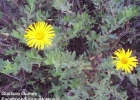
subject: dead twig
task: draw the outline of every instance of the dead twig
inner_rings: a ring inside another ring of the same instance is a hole
[[[82,14],[82,8],[81,8],[79,0],[76,0],[77,6],[78,4],[80,14]]]
[[[15,84],[15,81],[13,81],[13,82],[7,85],[3,86],[0,87],[0,93],[4,91],[10,87],[14,84]]]
[[[19,79],[11,75],[0,72],[0,73],[10,77],[21,82],[24,82],[24,80]]]

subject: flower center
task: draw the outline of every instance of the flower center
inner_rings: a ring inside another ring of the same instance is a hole
[[[40,32],[36,34],[36,39],[40,40],[43,39],[44,35],[42,32]]]
[[[124,57],[121,59],[121,60],[123,64],[126,64],[128,62],[128,58]]]

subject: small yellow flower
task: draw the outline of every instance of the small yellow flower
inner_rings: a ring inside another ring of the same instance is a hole
[[[47,47],[51,45],[52,45],[52,39],[53,39],[55,35],[53,27],[50,25],[49,25],[43,21],[39,22],[35,22],[33,25],[29,25],[29,26],[26,30],[25,32],[27,33],[24,35],[25,40],[26,38],[27,44],[30,48],[31,47],[38,48],[36,49],[43,50],[45,45]]]
[[[131,72],[133,69],[134,67],[135,69],[138,63],[138,61],[136,57],[137,56],[131,57],[132,52],[133,51],[128,49],[126,53],[124,49],[118,49],[118,50],[113,53],[117,56],[115,57],[111,57],[114,58],[113,64],[114,62],[116,65],[116,69],[118,70],[122,69],[123,72],[124,70],[126,74],[127,72],[130,73],[131,73]]]

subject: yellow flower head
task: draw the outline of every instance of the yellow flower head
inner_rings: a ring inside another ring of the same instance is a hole
[[[128,49],[126,53],[124,49],[118,49],[118,50],[113,53],[117,56],[112,58],[114,58],[113,64],[114,62],[116,64],[116,68],[117,70],[122,69],[123,72],[124,70],[126,74],[127,72],[130,73],[131,73],[131,72],[135,66],[135,69],[138,63],[138,61],[136,57],[137,56],[131,57],[132,52],[133,51]]]
[[[24,36],[27,42],[27,44],[29,47],[33,47],[39,49],[39,50],[43,50],[45,45],[47,47],[51,45],[52,45],[52,39],[53,39],[55,35],[53,27],[50,25],[49,25],[43,21],[40,22],[36,22],[32,25],[28,25],[30,26],[26,29],[25,33],[26,31],[26,34]]]

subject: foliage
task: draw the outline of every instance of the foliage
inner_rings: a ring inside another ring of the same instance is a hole
[[[18,0],[11,1],[7,0],[4,2],[11,5],[9,6],[15,5],[19,8],[16,13],[18,16],[14,17],[9,27],[7,24],[0,24],[0,33],[7,33],[11,34],[5,38],[5,41],[11,41],[11,47],[5,46],[5,42],[0,48],[4,49],[3,57],[0,58],[0,72],[13,78],[17,81],[15,85],[12,85],[12,88],[16,88],[15,91],[19,92],[20,87],[25,88],[29,92],[36,92],[38,97],[43,97],[60,98],[60,100],[123,100],[138,99],[140,98],[137,94],[140,92],[138,87],[140,85],[139,80],[140,68],[139,64],[136,69],[135,68],[131,74],[126,74],[122,71],[115,70],[116,65],[112,64],[113,59],[112,58],[113,51],[126,45],[124,48],[129,48],[135,51],[137,56],[140,51],[134,48],[139,44],[139,40],[134,41],[140,36],[134,34],[137,30],[137,28],[130,25],[137,21],[140,9],[138,5],[137,6],[138,1],[128,2],[125,0],[87,0],[89,1],[81,0],[29,0],[18,2]],[[45,21],[54,26],[55,32],[55,36],[51,47],[46,48],[40,51],[33,48],[28,47],[24,38],[25,30],[28,26],[37,21]],[[77,47],[75,46],[76,42],[71,43],[71,41],[75,39],[85,39],[84,45],[77,44],[78,46],[86,50],[80,55],[76,49]],[[3,18],[7,13],[0,10],[0,20],[7,20]],[[70,43],[76,50],[69,50]],[[0,44],[2,44],[1,36],[0,34]],[[131,41],[131,46],[126,44]],[[125,40],[121,40],[123,36]],[[134,95],[130,95],[132,91]],[[15,9],[13,6],[12,11]],[[0,2],[4,3],[3,0]],[[21,81],[24,83],[19,83]]]

